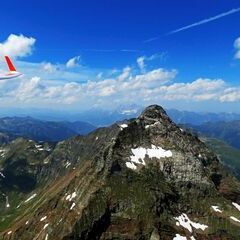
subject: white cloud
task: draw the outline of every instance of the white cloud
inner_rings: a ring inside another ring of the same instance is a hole
[[[128,66],[124,68],[122,74],[119,75],[118,78],[119,81],[123,81],[127,79],[128,78],[130,74],[132,69]]]
[[[216,100],[220,100],[220,97],[226,87],[226,85],[224,81],[220,79],[204,79],[200,78],[190,83],[174,83],[170,85],[167,85],[161,86],[152,90],[148,92],[148,95],[154,95],[158,96],[162,99],[171,101],[176,100],[188,100],[197,101]]]
[[[146,67],[146,62],[148,61],[152,61],[156,59],[161,59],[162,61],[165,60],[166,56],[167,56],[166,52],[161,52],[163,53],[157,53],[150,56],[142,56],[138,57],[136,61],[138,65],[138,66],[142,72],[144,72]]]
[[[234,43],[234,48],[235,46],[237,53],[236,51],[235,57],[236,59],[240,59],[240,37],[236,39]]]
[[[16,100],[25,101],[30,101],[35,99],[40,96],[42,92],[45,88],[40,82],[40,78],[38,77],[34,77],[29,80],[29,81],[24,80],[20,82],[20,84],[17,89],[12,92],[12,96],[16,98]]]
[[[137,63],[140,69],[143,71],[145,67],[145,62],[144,64],[145,58],[146,57],[142,56],[138,58],[137,59]]]
[[[11,34],[4,43],[0,43],[0,55],[8,55],[12,57],[24,57],[30,55],[31,55],[32,51],[33,51],[33,47],[36,41],[37,40],[31,37],[26,37],[22,35],[17,35]]]
[[[116,93],[115,87],[113,86],[105,86],[107,87],[102,87],[104,88],[100,89],[98,96],[102,97],[114,95],[112,94]]]
[[[29,79],[35,76],[39,76],[42,79],[47,80],[51,80],[53,84],[57,84],[60,82],[84,82],[90,79],[95,79],[97,74],[101,70],[97,69],[80,66],[76,69],[79,71],[72,71],[72,69],[66,68],[66,64],[61,64],[59,63],[55,64],[48,62],[37,63],[33,63],[22,61],[16,61],[14,62],[18,68],[18,70],[24,74],[25,79]]]
[[[76,56],[72,58],[67,61],[66,66],[68,68],[73,68],[79,66],[80,56]]]
[[[119,77],[122,73],[114,78],[109,79],[90,81],[83,83],[72,82],[60,84],[54,84],[50,81],[42,80],[38,77],[34,77],[29,80],[23,79],[19,81],[19,85],[14,88],[10,93],[10,98],[17,103],[44,104],[48,106],[53,105],[57,105],[62,106],[67,105],[71,105],[79,106],[84,105],[92,106],[97,104],[105,107],[114,104],[122,104],[132,102],[136,102],[143,105],[155,103],[180,101],[203,102],[210,101],[216,101],[220,103],[233,102],[240,102],[240,87],[229,87],[223,79],[207,79],[201,78],[189,83],[177,83],[172,82],[177,73],[176,70],[156,69],[143,74],[125,77],[123,81],[119,81]],[[3,98],[8,96],[1,91]]]
[[[98,73],[96,77],[98,78],[96,79],[101,79],[103,75],[103,72],[99,72],[101,73]]]
[[[175,78],[177,73],[177,71],[175,70],[168,70],[161,68],[144,73],[144,74],[137,75],[131,79],[130,85],[134,86],[136,88],[141,88],[145,87],[146,88],[150,88],[162,85],[169,82]]]
[[[49,63],[43,63],[43,70],[49,73],[52,73],[56,71],[57,69],[57,68],[54,64],[47,62]]]
[[[236,102],[240,101],[240,87],[236,87],[234,88],[229,88],[225,89],[223,94],[219,98],[221,102]]]
[[[121,74],[113,78],[101,80],[90,81],[83,83],[70,82],[68,83],[60,83],[56,85],[55,81],[41,80],[38,77],[34,77],[29,80],[22,79],[19,85],[11,92],[11,96],[17,101],[29,102],[31,100],[33,102],[56,103],[71,104],[79,102],[98,102],[100,98],[107,99],[106,102],[111,103],[108,99],[116,96],[120,99],[127,97],[133,97],[144,89],[146,89],[154,85],[161,85],[171,80],[176,75],[176,71],[169,71],[162,69],[157,69],[141,75],[130,76],[131,68],[126,66]]]
[[[62,107],[66,105],[73,107],[83,107],[88,108],[92,106],[111,107],[121,104],[130,103],[137,103],[140,105],[145,105],[155,103],[174,103],[184,101],[191,102],[191,106],[194,106],[194,103],[218,102],[218,104],[227,103],[234,103],[238,104],[240,100],[240,86],[231,87],[222,79],[216,79],[200,78],[187,83],[185,82],[176,82],[177,70],[171,70],[160,68],[155,69],[141,73],[135,69],[126,66],[121,72],[117,72],[113,75],[104,71],[104,77],[98,78],[97,75],[100,71],[95,72],[91,77],[93,80],[79,82],[79,75],[73,77],[70,73],[62,71],[63,67],[66,71],[65,65],[58,67],[57,71],[50,73],[40,74],[44,65],[39,63],[40,69],[37,73],[35,64],[32,72],[42,77],[27,77],[26,75],[21,79],[11,82],[4,82],[0,87],[1,102],[3,105],[4,101],[22,105],[24,104],[34,106],[57,106]],[[52,70],[52,64],[47,64],[46,70]],[[57,76],[64,76],[65,80],[57,80]],[[54,74],[54,80],[51,79]]]

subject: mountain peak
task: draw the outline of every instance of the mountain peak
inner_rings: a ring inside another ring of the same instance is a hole
[[[145,109],[138,118],[140,120],[144,121],[145,125],[151,125],[155,123],[158,123],[168,128],[170,125],[176,127],[175,125],[169,117],[166,112],[161,106],[157,105],[151,105],[146,108]]]
[[[160,106],[158,105],[151,105],[147,107],[146,107],[144,111],[141,114],[139,118],[156,119],[154,120],[159,119],[164,117],[165,118],[167,117],[168,118],[166,111]]]

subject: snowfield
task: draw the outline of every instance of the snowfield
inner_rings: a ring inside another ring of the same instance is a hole
[[[209,227],[206,225],[191,221],[186,214],[183,213],[183,214],[178,217],[173,218],[176,220],[177,220],[176,223],[177,226],[181,226],[188,230],[188,231],[192,233],[194,227],[196,229],[201,229],[203,231],[207,228]]]
[[[137,164],[146,165],[144,159],[147,154],[149,157],[150,158],[159,158],[157,159],[168,157],[172,157],[172,152],[169,150],[164,150],[163,148],[156,146],[152,144],[151,147],[152,148],[146,148],[140,147],[133,149],[132,150],[131,148],[132,154],[130,157],[130,162],[126,162],[126,166],[134,170],[137,168]]]

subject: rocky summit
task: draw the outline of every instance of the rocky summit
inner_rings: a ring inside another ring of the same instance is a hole
[[[76,136],[54,145],[21,139],[17,139],[10,143],[2,146],[0,150],[0,239],[33,240],[75,240],[79,239],[90,240],[98,239],[105,240],[115,239],[122,240],[167,240],[240,239],[240,183],[224,169],[216,155],[205,146],[197,137],[182,129],[172,122],[162,107],[154,105],[145,109],[139,117],[114,124],[106,128],[100,128],[85,136]]]

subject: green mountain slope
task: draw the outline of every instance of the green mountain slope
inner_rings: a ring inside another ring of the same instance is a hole
[[[63,140],[72,136],[82,134],[86,134],[90,132],[96,128],[89,123],[80,121],[76,122],[59,122],[43,121],[29,117],[6,117],[4,118],[0,118],[0,143],[6,143],[18,137],[23,137],[37,141],[49,141],[54,142]]]
[[[201,140],[205,142],[207,146],[213,150],[220,158],[222,163],[226,166],[240,179],[240,150],[236,148],[234,148],[229,145],[221,140],[213,138],[201,138]]]
[[[201,125],[190,125],[190,128],[194,129],[196,131],[200,134],[210,138],[217,138],[221,139],[230,145],[236,148],[240,149],[240,120],[235,120],[237,121],[223,122],[211,122],[205,123]]]

